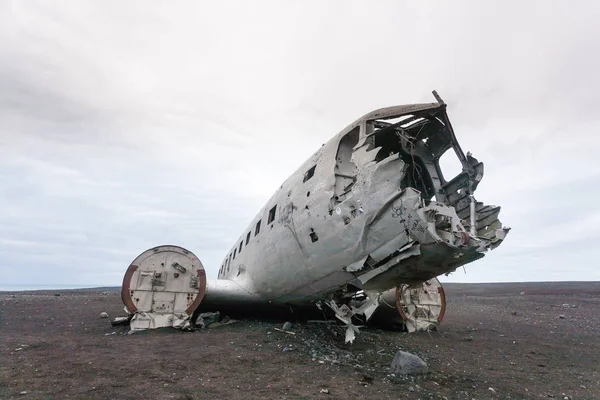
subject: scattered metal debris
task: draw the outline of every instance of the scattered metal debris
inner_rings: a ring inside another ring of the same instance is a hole
[[[219,322],[220,318],[220,313],[218,312],[210,312],[206,313],[199,313],[195,321],[195,326],[198,328],[207,328],[212,324]]]

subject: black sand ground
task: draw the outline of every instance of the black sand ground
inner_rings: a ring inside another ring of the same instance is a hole
[[[364,398],[405,399],[591,399],[600,398],[600,283],[492,284],[445,284],[448,306],[444,322],[439,332],[410,334],[364,328],[353,345],[343,345],[343,329],[333,324],[294,324],[295,336],[273,330],[282,322],[250,320],[193,333],[164,330],[126,336],[127,327],[112,328],[107,319],[100,319],[99,314],[106,310],[112,317],[124,315],[118,291],[114,289],[0,293],[0,399],[246,399],[250,398],[287,399],[359,399]],[[387,369],[397,348],[413,352],[428,362],[431,372],[426,376],[404,379],[390,375]]]

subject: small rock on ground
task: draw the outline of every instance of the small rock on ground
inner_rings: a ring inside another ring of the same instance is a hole
[[[407,375],[411,375],[424,374],[428,372],[428,367],[426,363],[417,356],[413,354],[406,352],[402,351],[398,351],[394,357],[391,366],[391,373]]]
[[[293,326],[291,322],[288,321],[287,323],[286,321],[282,327],[283,330],[291,330]]]

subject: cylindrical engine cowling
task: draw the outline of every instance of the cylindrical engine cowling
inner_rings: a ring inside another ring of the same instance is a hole
[[[204,268],[199,259],[191,252],[179,246],[166,245],[152,248],[139,255],[131,264],[127,270],[123,280],[121,295],[124,303],[129,313],[151,313],[161,315],[190,316],[203,300],[206,290],[206,276]]]
[[[374,316],[376,322],[384,325],[396,327],[402,326],[411,333],[417,330],[431,330],[436,328],[442,322],[445,312],[446,304],[445,293],[441,284],[437,278],[433,278],[421,284],[413,285],[403,285],[385,292],[380,297],[380,304]]]

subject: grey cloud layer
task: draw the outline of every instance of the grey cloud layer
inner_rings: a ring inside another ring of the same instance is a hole
[[[477,193],[480,200],[504,206],[500,218],[514,228],[505,244],[483,260],[446,279],[480,281],[600,279],[595,267],[594,241],[600,239],[598,193],[600,174],[598,129],[599,83],[594,77],[600,62],[592,49],[599,48],[598,4],[584,1],[576,8],[563,2],[472,2],[440,4],[383,2],[375,6],[360,2],[284,4],[280,2],[226,5],[190,2],[163,3],[81,2],[49,6],[42,3],[7,2],[0,5],[0,215],[0,265],[5,283],[118,284],[129,261],[146,248],[163,243],[178,243],[197,253],[213,278],[225,254],[274,189],[319,146],[361,114],[381,106],[431,100],[430,90],[436,88],[449,104],[449,113],[463,147],[486,163],[486,176]]]

